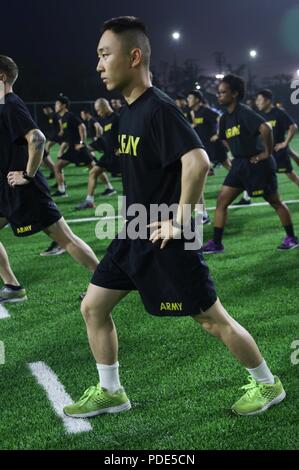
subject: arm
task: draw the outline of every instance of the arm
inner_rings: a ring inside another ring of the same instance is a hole
[[[250,159],[251,163],[255,164],[262,160],[269,158],[273,150],[273,134],[271,126],[268,123],[264,122],[260,125],[259,130],[264,146],[265,150],[261,154],[254,156]]]
[[[191,215],[203,192],[206,177],[210,167],[209,159],[206,153],[203,149],[195,149],[185,154],[181,159],[182,167],[181,188],[181,192],[178,210],[175,221],[169,220],[161,222],[156,222],[150,225],[150,227],[157,227],[155,231],[151,234],[150,240],[154,243],[162,239],[161,248],[162,250],[170,240],[181,235],[182,230],[181,226],[183,225],[187,226],[190,222]]]
[[[95,133],[95,140],[99,138],[102,135],[103,131],[102,127],[101,126],[98,122],[96,122],[94,123]]]
[[[33,129],[28,132],[25,136],[28,144],[28,160],[26,168],[27,175],[30,177],[34,177],[42,161],[46,140],[44,134],[38,129]],[[25,185],[29,183],[29,181],[23,177],[23,171],[14,171],[7,174],[8,183],[13,187],[19,185]]]
[[[181,157],[182,166],[181,193],[176,223],[182,225],[188,224],[190,221],[190,217],[188,218],[192,213],[202,194],[204,187],[207,174],[210,168],[210,164],[209,159],[206,153],[203,149],[195,149]],[[191,212],[186,211],[186,205],[191,207]]]
[[[28,160],[26,169],[27,173],[30,177],[35,175],[42,161],[46,141],[45,137],[41,131],[37,129],[33,129],[24,137],[27,141],[28,145]]]
[[[84,143],[87,137],[87,132],[85,124],[81,123],[78,127],[80,136],[80,141],[82,141]]]
[[[297,130],[298,126],[294,123],[289,126],[286,138],[285,138],[284,142],[276,144],[274,148],[275,151],[278,151],[285,148],[289,145],[295,134]]]

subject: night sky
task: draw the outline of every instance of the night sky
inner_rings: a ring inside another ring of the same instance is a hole
[[[213,52],[223,50],[229,63],[236,64],[247,63],[249,49],[255,48],[259,51],[259,55],[252,65],[255,73],[262,77],[281,73],[294,74],[299,67],[299,5],[297,0],[154,0],[150,1],[122,0],[101,1],[97,0],[27,0],[22,2],[18,0],[4,3],[1,7],[0,53],[13,57],[20,66],[21,74],[16,90],[26,99],[51,99],[59,90],[67,93],[70,87],[76,99],[90,99],[86,83],[97,83],[98,79],[95,70],[97,61],[96,50],[101,23],[112,16],[127,15],[139,16],[147,25],[153,49],[152,63],[158,68],[160,61],[173,62],[175,53],[179,63],[190,58],[196,60],[206,74],[217,72]],[[180,30],[183,39],[177,44],[170,38],[173,30]],[[99,91],[103,89],[99,83]]]

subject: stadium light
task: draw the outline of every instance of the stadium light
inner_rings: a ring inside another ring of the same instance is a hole
[[[296,72],[297,76],[299,76],[299,70],[298,68]]]
[[[249,54],[251,58],[256,58],[257,56],[257,51],[253,49],[249,51]]]
[[[224,74],[222,73],[218,73],[220,74],[216,74],[215,77],[217,80],[222,80],[224,78]]]
[[[178,41],[179,40],[181,36],[179,32],[177,31],[176,31],[172,33],[172,38],[176,41]]]

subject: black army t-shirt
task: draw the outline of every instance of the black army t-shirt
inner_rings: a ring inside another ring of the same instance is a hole
[[[95,125],[97,122],[95,118],[91,117],[90,119],[84,122],[86,126],[87,130],[87,136],[92,139],[94,139],[96,136],[96,130]]]
[[[117,149],[118,143],[119,116],[119,115],[114,112],[108,116],[104,118],[99,121],[103,129],[103,133],[99,140],[101,144],[102,149],[104,153],[109,155],[114,154],[116,149]]]
[[[135,101],[130,105],[125,106],[120,116],[118,140],[123,179],[124,193],[127,199],[127,206],[136,203],[143,204],[149,212],[150,204],[160,204],[164,203],[168,205],[179,202],[181,190],[181,157],[193,149],[203,147],[202,143],[197,134],[171,99],[159,89],[153,87],[148,89]]]
[[[247,106],[243,104],[239,103],[232,113],[225,112],[220,118],[219,135],[220,140],[226,140],[234,157],[237,158],[249,158],[264,151],[264,148],[259,137],[259,128],[261,124],[265,122],[265,121],[262,117]]]
[[[272,127],[274,139],[274,144],[281,143],[285,140],[285,135],[291,125],[294,124],[294,120],[291,118],[287,112],[276,107],[272,107],[269,113],[261,113],[262,116],[266,121]]]
[[[5,100],[4,104],[0,104],[0,168],[1,178],[5,179],[9,171],[23,171],[26,169],[28,158],[28,145],[25,136],[31,129],[38,129],[38,127],[31,117],[28,110],[23,102],[18,96],[13,93],[9,93],[5,96]]]
[[[72,147],[80,143],[81,138],[80,140],[79,126],[82,122],[81,119],[71,112],[68,111],[68,112],[64,114],[61,118],[62,127],[63,131],[63,140],[66,142]]]
[[[8,184],[7,179],[7,174],[11,171],[22,171],[26,170],[28,159],[28,144],[24,136],[32,129],[38,129],[37,125],[32,118],[27,108],[22,100],[15,93],[10,93],[5,96],[5,103],[0,105],[0,190],[2,194],[0,204],[5,204],[6,196],[8,193],[12,197],[16,196],[18,191],[13,190]],[[43,194],[48,194],[48,186],[45,177],[38,171],[34,179],[34,184]]]
[[[210,108],[205,106],[201,106],[197,111],[194,111],[194,118],[195,130],[198,134],[204,145],[208,147],[209,146],[211,137],[217,133],[217,126],[219,114],[215,111]]]
[[[53,136],[53,137],[59,134],[60,131],[59,116],[56,112],[51,112],[47,117],[47,131],[46,131],[49,136]]]

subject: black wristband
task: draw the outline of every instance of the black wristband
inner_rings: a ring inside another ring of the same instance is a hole
[[[33,181],[34,177],[32,177],[28,175],[26,170],[24,171],[23,172],[23,178],[28,181],[31,182]]]

